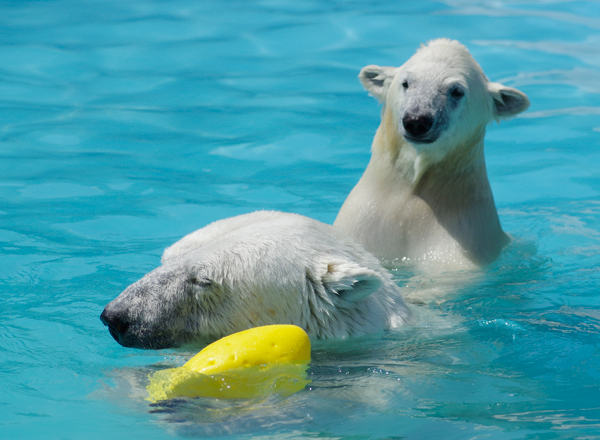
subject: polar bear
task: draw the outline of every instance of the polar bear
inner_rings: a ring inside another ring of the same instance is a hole
[[[489,81],[476,61],[461,43],[447,39],[437,39],[422,47],[401,67],[365,66],[359,76],[362,85],[383,104],[381,123],[374,137],[371,159],[362,177],[346,199],[334,223],[376,256],[391,263],[398,261],[430,262],[444,269],[461,269],[482,266],[494,261],[509,241],[500,224],[487,175],[484,156],[484,138],[487,124],[516,115],[529,107],[528,97],[518,90]]]
[[[101,319],[115,339],[123,346],[154,349],[209,342],[238,331],[267,324],[294,324],[304,328],[312,338],[338,338],[371,333],[400,326],[408,319],[410,313],[389,273],[360,245],[336,228],[300,215],[267,211],[260,211],[215,222],[186,236],[164,251],[160,266],[129,287],[104,308]]]

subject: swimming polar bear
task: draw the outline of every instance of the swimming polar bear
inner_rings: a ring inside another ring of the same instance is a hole
[[[376,256],[389,262],[400,261],[430,262],[445,270],[476,267],[493,262],[510,240],[501,227],[487,175],[484,156],[484,138],[487,124],[516,115],[529,107],[528,97],[518,90],[489,81],[478,64],[461,43],[439,38],[420,48],[402,67],[365,66],[359,76],[364,87],[383,104],[381,123],[374,137],[371,159],[362,177],[346,199],[334,223]]]
[[[186,236],[164,251],[160,266],[129,287],[104,308],[101,319],[115,339],[123,346],[154,349],[209,342],[233,333],[257,326],[272,324],[294,324],[304,328],[312,338],[338,338],[371,333],[400,326],[406,321],[410,313],[390,275],[375,258],[339,229],[299,215],[278,212],[260,211],[215,222]]]

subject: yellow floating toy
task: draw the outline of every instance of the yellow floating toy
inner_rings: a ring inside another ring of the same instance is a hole
[[[147,400],[154,402],[182,396],[191,397],[209,397],[227,399],[246,399],[274,393],[288,396],[302,389],[311,381],[307,379],[306,370],[310,361],[310,341],[305,331],[299,327],[292,325],[272,325],[254,328],[227,336],[206,347],[181,367],[163,370],[150,375],[147,390],[150,396]]]

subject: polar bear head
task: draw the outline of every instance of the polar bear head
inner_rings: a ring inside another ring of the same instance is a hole
[[[462,146],[482,141],[487,123],[511,117],[529,108],[529,100],[525,94],[513,88],[489,81],[478,64],[464,46],[455,40],[438,39],[421,48],[401,67],[383,67],[372,65],[364,67],[359,76],[364,87],[384,105],[383,111],[399,138],[413,146],[418,154],[426,154],[430,162],[439,162],[450,152]]]
[[[299,215],[262,211],[219,221],[188,235],[164,251],[161,265],[130,286],[104,308],[101,319],[115,339],[123,346],[155,349],[210,342],[227,335],[257,326],[273,324],[293,324],[304,328],[312,338],[337,338],[380,331],[400,325],[408,315],[408,311],[392,278],[373,256],[336,228]]]

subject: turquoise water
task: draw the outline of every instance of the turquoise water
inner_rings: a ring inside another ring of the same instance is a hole
[[[600,42],[600,4],[596,1],[201,1],[5,1],[0,4],[0,248],[0,431],[3,439],[164,439],[176,437],[374,439],[600,439]],[[345,342],[320,343],[315,346],[311,387],[287,399],[244,402],[196,400],[152,407],[144,398],[144,379],[150,371],[180,364],[192,353],[179,350],[145,351],[124,348],[115,343],[98,318],[104,306],[132,282],[159,264],[161,250],[187,233],[218,219],[263,208],[297,212],[330,223],[367,164],[371,140],[380,118],[377,103],[362,90],[356,76],[364,64],[401,65],[423,41],[443,36],[459,39],[468,46],[491,79],[523,90],[533,102],[530,110],[517,119],[489,128],[486,146],[488,169],[503,227],[516,238],[496,264],[480,272],[424,279],[405,269],[394,274],[415,302],[416,323],[401,330]]]

